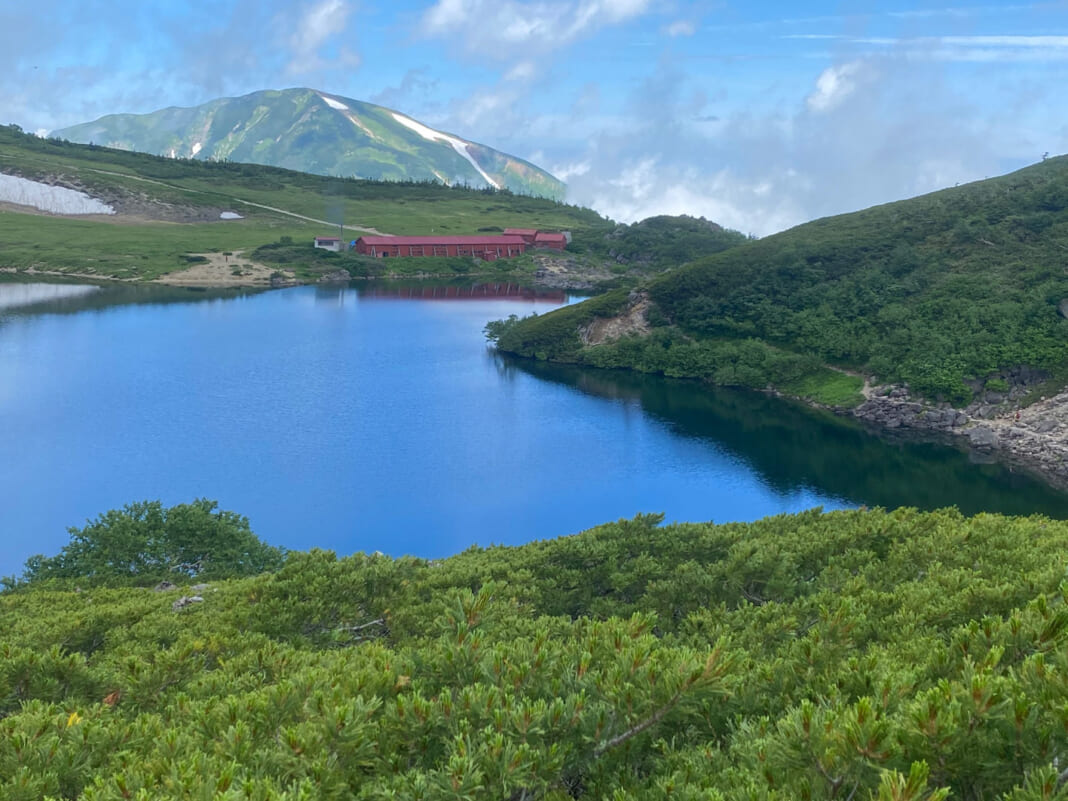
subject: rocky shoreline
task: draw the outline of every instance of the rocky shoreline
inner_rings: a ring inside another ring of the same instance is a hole
[[[981,459],[1000,461],[1032,472],[1058,489],[1068,490],[1068,390],[1024,407],[1016,407],[1016,401],[1025,395],[1029,380],[1013,384],[1008,393],[981,393],[977,401],[962,410],[942,405],[933,405],[914,401],[904,387],[866,388],[864,403],[846,412],[851,416],[883,431],[908,431],[949,441],[964,447]]]

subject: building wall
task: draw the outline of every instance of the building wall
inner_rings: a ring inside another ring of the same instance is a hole
[[[449,257],[475,257],[489,261],[521,255],[525,250],[525,245],[513,243],[494,243],[459,245],[450,243],[413,245],[409,244],[387,245],[369,245],[361,240],[357,242],[356,251],[361,254],[377,257],[417,257],[426,256]]]

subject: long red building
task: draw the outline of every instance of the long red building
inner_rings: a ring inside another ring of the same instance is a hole
[[[475,257],[488,261],[517,256],[533,248],[545,248],[564,250],[569,242],[569,234],[558,232],[547,232],[534,229],[506,229],[502,235],[450,236],[365,236],[356,240],[354,248],[358,253],[375,257],[418,257],[422,256]]]
[[[528,248],[522,237],[505,235],[483,235],[479,236],[364,236],[356,240],[355,249],[358,253],[375,257],[463,256],[480,258],[489,261],[521,255]]]

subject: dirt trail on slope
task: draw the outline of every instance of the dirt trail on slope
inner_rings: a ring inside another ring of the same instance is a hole
[[[222,199],[222,194],[203,190],[184,187],[158,180],[122,172],[85,167],[84,171],[104,175],[108,175],[136,181],[190,194],[218,196]],[[237,203],[325,226],[332,229],[339,227],[335,223],[292,212],[288,210],[233,197],[228,199],[230,203]],[[170,214],[161,215],[163,219],[181,222],[201,222],[217,219],[218,210],[213,209],[205,214],[189,210],[187,215],[190,219],[182,219],[181,210],[176,209],[169,204],[161,204],[171,210]],[[141,215],[136,211],[132,214],[120,209],[117,215],[107,215],[109,221],[114,222],[121,221],[125,217],[137,222],[154,220],[155,216],[149,213]],[[371,227],[352,225],[343,225],[344,230],[383,236],[391,235]],[[74,216],[80,219],[88,219],[90,215],[61,215],[44,212],[50,216]],[[23,211],[24,207],[19,206],[16,210]],[[102,215],[91,215],[95,219]],[[85,187],[78,187],[83,192]]]
[[[270,211],[306,221],[334,228],[338,224],[292,212],[287,210],[237,198],[230,198],[231,202],[238,203]],[[191,189],[166,183],[161,181],[124,173],[89,168],[91,172],[127,178],[146,183],[153,184],[174,190],[196,194],[206,194],[201,190]],[[352,225],[344,225],[343,229],[384,236],[390,235],[373,228]]]
[[[337,223],[332,223],[327,221],[316,219],[277,208],[236,198],[231,198],[234,202],[267,210],[314,223],[321,224],[330,228],[338,228]],[[391,236],[374,228],[351,225],[344,225],[343,229],[383,236]]]

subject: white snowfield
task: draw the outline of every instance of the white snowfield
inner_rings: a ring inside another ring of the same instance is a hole
[[[96,214],[116,214],[114,208],[82,192],[61,187],[53,186],[15,176],[0,173],[0,201],[32,207],[51,213],[69,215]]]
[[[322,100],[330,107],[337,110],[349,110],[348,106],[341,102],[322,94],[319,94]]]
[[[427,127],[416,121],[392,111],[392,115],[396,121],[430,141],[444,141],[451,145],[456,152],[470,163],[479,173],[489,185],[497,189],[502,187],[488,175],[475,160],[467,150],[467,142]]]

